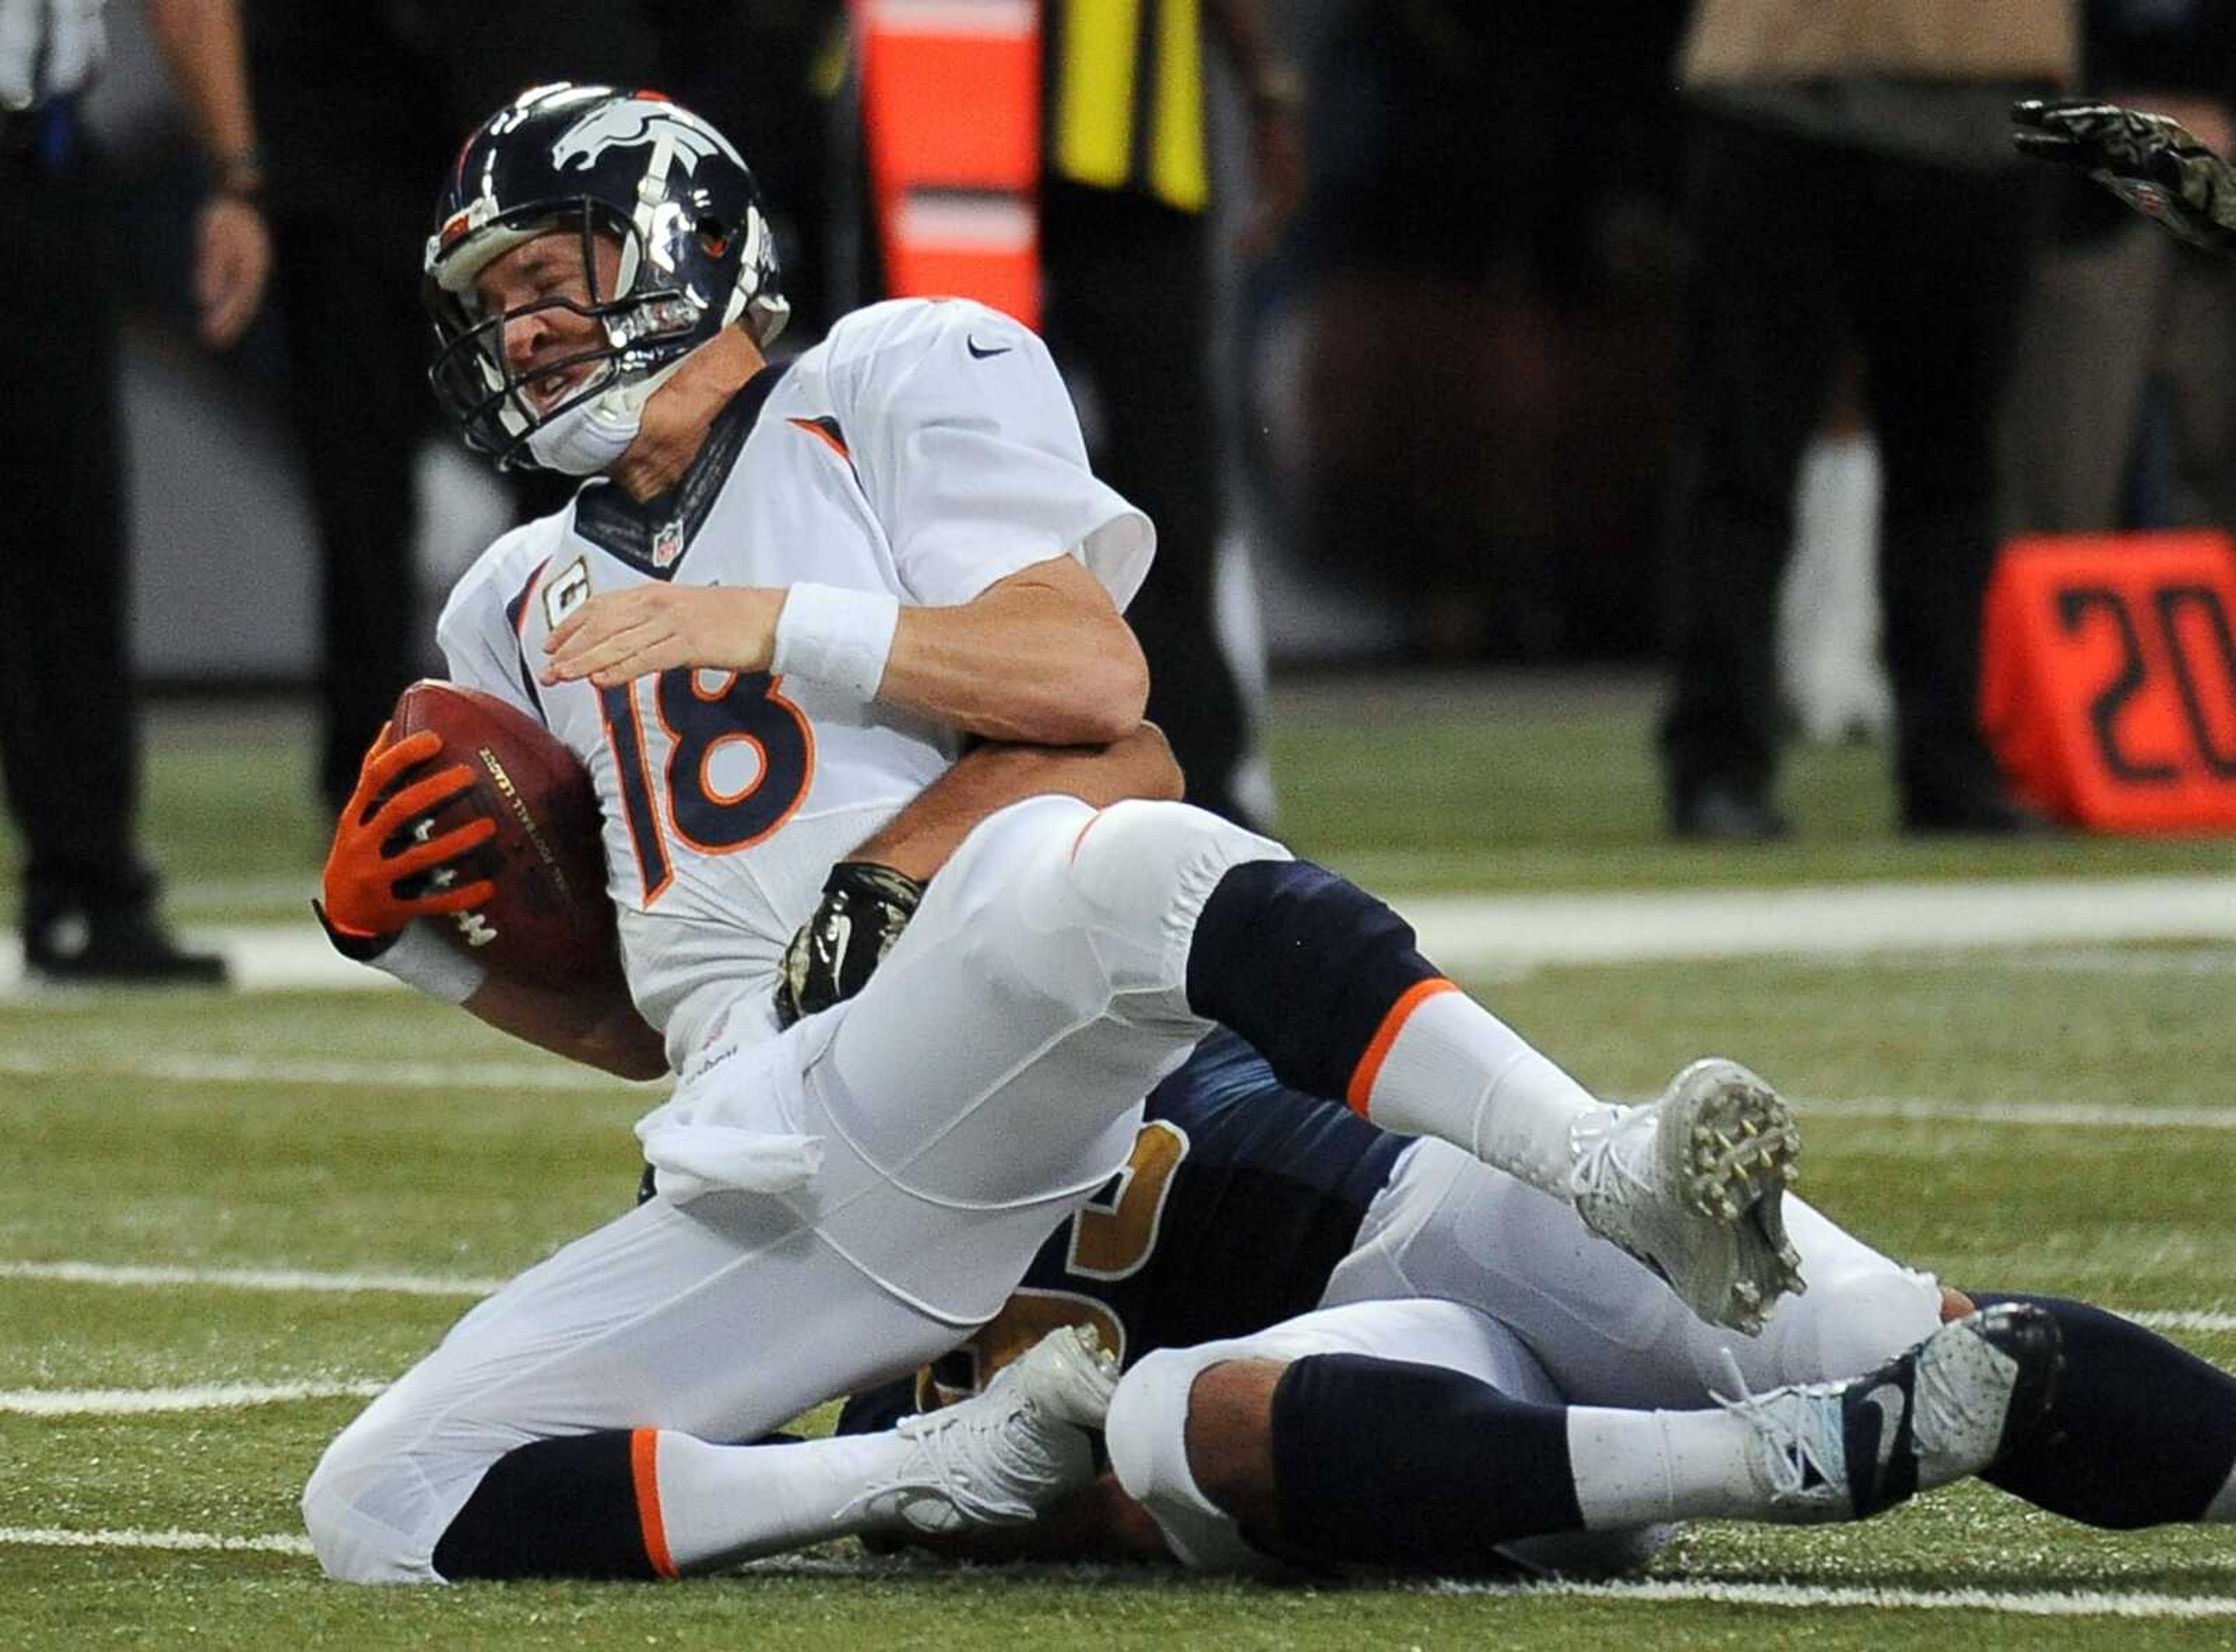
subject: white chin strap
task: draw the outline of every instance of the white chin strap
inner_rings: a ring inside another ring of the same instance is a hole
[[[586,477],[603,473],[622,457],[639,434],[645,405],[651,395],[688,359],[687,354],[649,376],[609,388],[547,421],[529,434],[525,445],[538,466],[569,476]]]

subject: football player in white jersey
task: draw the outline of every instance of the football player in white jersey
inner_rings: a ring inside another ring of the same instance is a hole
[[[394,828],[463,787],[457,767],[426,775],[431,735],[377,749],[337,830],[321,916],[343,949],[527,1039],[625,1071],[673,1066],[678,1086],[638,1127],[659,1196],[528,1272],[477,1309],[334,1442],[305,1492],[306,1522],[331,1574],[369,1582],[521,1574],[647,1576],[716,1566],[850,1519],[946,1519],[991,1482],[1010,1518],[1025,1517],[1093,1402],[1095,1363],[1063,1346],[989,1406],[876,1445],[742,1445],[812,1403],[922,1364],[996,1314],[1042,1239],[1128,1160],[1144,1095],[1217,1023],[1247,1036],[1286,1082],[1401,1129],[1438,1135],[1570,1203],[1593,1232],[1647,1261],[1701,1317],[1752,1333],[1800,1278],[1780,1206],[1798,1138],[1779,1098],[1733,1063],[1698,1063],[1654,1107],[1603,1104],[1439,974],[1382,903],[1271,842],[1183,805],[1161,740],[1141,724],[1145,671],[1120,612],[1148,568],[1150,524],[1088,472],[1073,411],[1042,344],[1015,321],[959,300],[873,306],[786,365],[765,358],[785,312],[749,172],[718,132],[657,95],[566,85],[534,89],[483,124],[463,148],[426,253],[426,291],[442,341],[433,381],[473,444],[497,458],[592,477],[565,510],[504,536],[459,583],[439,629],[453,676],[536,716],[585,763],[599,793],[630,1002],[488,978],[427,932],[425,919],[486,895],[433,879],[472,829],[416,844]],[[914,904],[913,916],[857,996],[786,1025],[774,1006],[788,944],[843,977],[852,919]]]

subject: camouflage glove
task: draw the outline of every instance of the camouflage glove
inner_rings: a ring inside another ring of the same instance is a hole
[[[2062,100],[2018,102],[2012,110],[2014,145],[2023,154],[2081,169],[2134,209],[2158,220],[2181,240],[2223,255],[2236,255],[2236,170],[2174,120],[2100,102]]]
[[[924,885],[889,867],[866,861],[843,861],[833,866],[817,910],[790,941],[783,959],[775,1001],[779,1023],[784,1027],[852,997],[861,990],[907,925],[923,896]]]

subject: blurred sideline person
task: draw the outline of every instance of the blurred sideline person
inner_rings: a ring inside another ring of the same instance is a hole
[[[2010,402],[2003,487],[2009,533],[2084,533],[2172,526],[2236,528],[2236,273],[2185,247],[2075,176],[2060,191],[2062,235],[2039,263],[2029,295]],[[2150,109],[2180,123],[2208,149],[2227,149],[2236,87],[2236,10],[2220,0],[2088,0],[2086,60],[2089,86],[2106,89],[2105,102]],[[2146,432],[2158,439],[2138,452]]]
[[[1896,719],[1894,778],[1902,829],[1909,833],[2027,831],[2043,823],[2009,795],[1976,723],[1982,602],[1996,552],[1996,439],[2025,277],[2037,235],[2038,197],[2010,165],[2003,112],[2015,94],[2070,82],[2078,54],[2074,0],[2013,0],[1989,9],[1947,5],[1943,0],[1700,0],[1680,58],[1680,75],[1694,109],[1686,204],[1695,249],[1688,390],[1693,453],[1678,507],[1674,569],[1673,690],[1661,732],[1670,826],[1680,836],[1739,841],[1779,838],[1789,829],[1772,796],[1782,730],[1772,624],[1779,578],[1792,546],[1796,467],[1850,336],[1863,355],[1882,472],[1879,582]]]
[[[354,785],[358,760],[403,687],[419,674],[417,461],[422,444],[442,428],[424,375],[428,320],[413,296],[425,203],[457,155],[450,136],[523,86],[561,77],[634,80],[650,53],[631,6],[597,0],[478,0],[470,6],[405,0],[375,5],[318,5],[300,0],[245,0],[252,83],[267,159],[266,195],[276,250],[274,278],[289,365],[291,424],[299,439],[319,538],[319,736],[315,782],[329,809],[338,809]],[[548,510],[564,496],[548,484],[516,501]]]
[[[753,160],[767,219],[777,240],[792,315],[782,344],[795,353],[820,339],[836,316],[835,271],[820,267],[858,207],[852,185],[839,181],[845,168],[859,161],[858,138],[842,138],[851,35],[847,8],[823,0],[635,0],[656,49],[655,87],[699,114]],[[871,285],[868,273],[849,265],[837,288]]]
[[[1243,89],[1258,194],[1238,250],[1248,256],[1272,251],[1305,191],[1299,76],[1276,56],[1260,0],[1167,0],[1122,9],[1092,0],[1050,0],[1042,15],[1045,109],[1039,228],[1047,341],[1069,379],[1082,384],[1099,417],[1089,422],[1096,471],[1158,525],[1159,563],[1128,612],[1150,667],[1149,719],[1164,730],[1187,780],[1188,801],[1242,826],[1264,826],[1236,788],[1253,742],[1250,710],[1218,630],[1216,588],[1223,502],[1222,426],[1214,409],[1209,234],[1212,201],[1204,49],[1207,21]]]
[[[128,539],[115,372],[121,238],[100,155],[80,116],[79,99],[101,69],[107,43],[99,0],[0,0],[0,243],[11,259],[10,312],[0,335],[0,374],[10,412],[0,434],[0,491],[10,516],[8,552],[0,557],[0,607],[12,630],[0,660],[0,776],[26,849],[21,917],[27,969],[50,980],[219,984],[226,976],[220,958],[180,951],[156,916],[158,879],[140,848],[136,822],[143,758],[129,645]],[[222,350],[237,340],[259,306],[270,260],[268,235],[257,203],[264,176],[247,97],[235,0],[148,0],[145,10],[209,161],[210,191],[198,219],[194,285],[204,344]]]
[[[953,1355],[846,1406],[840,1430],[871,1429],[972,1394],[1054,1326],[1091,1326],[1124,1366],[1106,1425],[1112,1474],[1053,1500],[1032,1525],[933,1546],[968,1558],[1174,1558],[1195,1569],[1259,1572],[1365,1565],[1463,1576],[1516,1569],[1613,1571],[1641,1565],[1686,1517],[1732,1517],[1804,1523],[1864,1517],[1983,1462],[1989,1482],[2063,1517],[2107,1529],[2236,1520],[2236,1379],[2140,1326],[2079,1302],[1999,1294],[1983,1302],[2032,1304],[2055,1323],[2062,1357],[2046,1416],[2028,1418],[2016,1385],[2049,1361],[2010,1318],[1976,1327],[2003,1356],[1935,1328],[1975,1312],[1971,1300],[1877,1253],[1792,1196],[1786,1203],[1809,1291],[1781,1303],[1757,1338],[1701,1326],[1645,1267],[1596,1245],[1558,1204],[1437,1142],[1401,1139],[1280,1085],[1261,1058],[1229,1034],[1216,1034],[1152,1095],[1128,1170],[1049,1239],[1001,1313]]]
[[[478,450],[583,479],[568,507],[501,537],[455,589],[437,631],[453,678],[540,721],[589,768],[598,793],[625,980],[547,991],[483,967],[432,925],[496,894],[456,864],[496,829],[484,819],[430,836],[416,824],[471,779],[428,732],[374,747],[335,828],[319,914],[336,947],[518,1037],[632,1076],[682,1076],[638,1127],[656,1196],[518,1277],[475,1310],[332,1443],[304,1492],[306,1525],[329,1573],[364,1583],[526,1575],[647,1576],[718,1565],[797,1529],[844,1451],[745,1445],[812,1404],[921,1366],[994,1315],[1044,1239],[1126,1162],[1147,1094],[1219,1023],[1249,1038],[1288,1083],[1459,1146],[1570,1205],[1597,1238],[1650,1259],[1695,1314],[1753,1329],[1799,1280],[1781,1199],[1799,1137],[1782,1099],[1731,1063],[1704,1063],[1655,1106],[1603,1103],[1436,970],[1384,904],[1266,839],[1182,803],[1122,608],[1148,570],[1154,530],[1089,470],[1069,396],[1042,341],[1012,320],[959,299],[874,305],[785,365],[765,357],[787,313],[751,171],[722,135],[668,99],[565,83],[528,90],[470,135],[424,245],[438,394]],[[1043,1484],[1056,1446],[1013,1462],[1015,1408],[933,1430],[875,1464],[871,1499]],[[1008,1406],[1074,1418],[1092,1408],[1093,1363],[1075,1339]],[[842,1002],[790,989],[860,954],[876,972]]]

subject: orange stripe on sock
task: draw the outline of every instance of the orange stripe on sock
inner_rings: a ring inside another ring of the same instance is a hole
[[[1421,980],[1404,993],[1387,1012],[1351,1076],[1346,1092],[1346,1103],[1362,1117],[1368,1116],[1370,1095],[1379,1072],[1406,1022],[1421,1004],[1436,996],[1457,990],[1453,983],[1441,977]]]
[[[656,1464],[657,1431],[649,1428],[633,1431],[631,1444],[633,1481],[642,1538],[648,1559],[656,1572],[663,1578],[674,1579],[677,1575],[667,1540],[659,1497]]]

